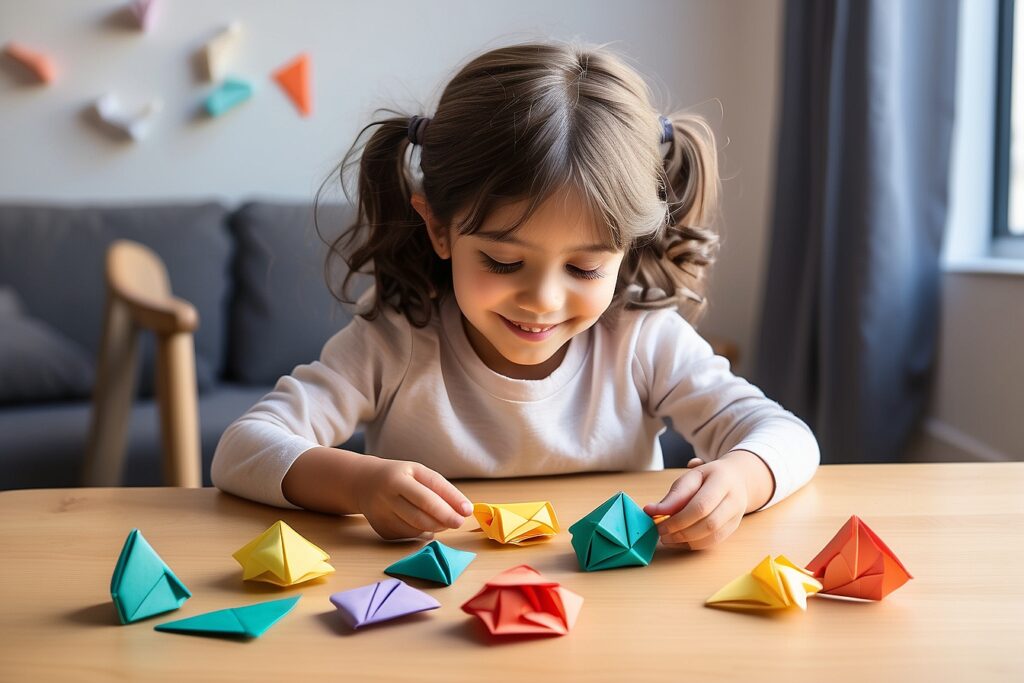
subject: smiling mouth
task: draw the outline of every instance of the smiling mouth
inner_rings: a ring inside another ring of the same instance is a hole
[[[540,326],[527,324],[514,321],[505,318],[506,321],[512,325],[528,333],[543,333],[558,325],[556,324]]]

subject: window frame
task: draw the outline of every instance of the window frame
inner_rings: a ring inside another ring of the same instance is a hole
[[[1013,52],[1015,0],[999,0],[997,53],[994,157],[993,240],[997,242],[1009,241],[1017,243],[1024,243],[1024,234],[1011,232],[1009,224],[1009,214],[1012,102]]]

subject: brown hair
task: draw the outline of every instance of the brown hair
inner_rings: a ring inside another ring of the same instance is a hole
[[[494,207],[528,199],[526,211],[506,232],[512,232],[558,189],[569,187],[578,192],[594,217],[604,223],[610,245],[626,251],[611,307],[644,308],[677,307],[693,321],[707,305],[703,292],[705,271],[713,262],[718,242],[715,230],[719,184],[714,136],[705,119],[691,113],[670,114],[674,135],[664,155],[659,146],[662,128],[642,77],[606,48],[556,43],[527,43],[494,49],[471,60],[447,83],[430,123],[423,129],[416,149],[407,138],[410,117],[386,108],[377,112],[391,114],[364,127],[336,171],[344,193],[351,200],[349,177],[358,163],[356,221],[330,244],[325,271],[330,282],[332,260],[343,259],[349,270],[336,297],[350,304],[349,289],[357,272],[372,272],[376,287],[373,301],[360,314],[372,320],[386,303],[399,309],[414,325],[427,325],[433,312],[433,301],[452,290],[450,262],[440,259],[431,248],[425,224],[409,202],[416,182],[413,150],[418,149],[423,193],[432,212],[443,225],[450,225],[457,214],[465,214],[456,229],[462,234],[476,233]]]

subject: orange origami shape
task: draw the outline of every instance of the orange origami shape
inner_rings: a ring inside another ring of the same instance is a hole
[[[462,610],[479,618],[493,635],[525,634],[530,635],[565,635],[574,625],[584,601],[581,596],[544,577],[534,569],[526,565],[520,565],[503,572],[486,583],[484,588],[462,606]]]
[[[23,45],[12,41],[5,46],[4,53],[10,58],[16,61],[33,74],[43,83],[52,83],[56,77],[56,68],[52,60],[45,54],[33,51]]]
[[[311,62],[308,54],[303,53],[291,62],[274,73],[274,78],[290,98],[303,116],[309,116],[312,112],[311,81],[310,83]]]
[[[880,538],[858,516],[852,516],[826,546],[806,567],[824,585],[821,593],[870,600],[880,600],[913,577]]]

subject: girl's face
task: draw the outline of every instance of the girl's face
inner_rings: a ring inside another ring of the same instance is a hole
[[[547,376],[561,363],[571,338],[594,325],[610,304],[624,254],[603,244],[601,226],[594,224],[574,193],[556,193],[514,232],[502,241],[496,234],[521,215],[525,201],[497,209],[475,234],[462,236],[453,231],[430,231],[435,249],[442,258],[451,258],[454,290],[468,338],[482,361],[495,372],[517,379],[539,379]]]

